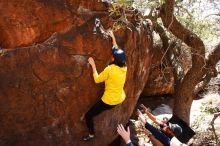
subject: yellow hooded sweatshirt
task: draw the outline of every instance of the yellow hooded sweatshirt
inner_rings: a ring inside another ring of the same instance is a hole
[[[124,89],[124,86],[126,78],[127,67],[120,67],[116,65],[113,64],[108,66],[104,69],[104,71],[99,74],[97,72],[93,73],[93,76],[96,83],[105,82],[105,90],[103,95],[101,99],[102,99],[103,102],[109,105],[115,105],[119,104],[123,102],[126,96],[123,87]]]

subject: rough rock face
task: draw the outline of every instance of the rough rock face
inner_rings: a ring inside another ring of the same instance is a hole
[[[0,21],[0,29],[1,33],[0,38],[0,43],[1,47],[6,48],[12,48],[20,46],[27,46],[32,44],[36,42],[41,42],[50,36],[55,32],[64,31],[72,27],[76,27],[81,25],[89,19],[96,14],[97,17],[99,11],[106,9],[102,4],[94,1],[70,0],[24,0],[20,1],[14,0],[7,1],[3,0],[0,0],[0,8],[1,6],[0,13],[1,14]],[[99,15],[103,15],[102,13]]]
[[[0,57],[0,129],[0,146],[7,146],[79,146],[87,145],[96,146],[104,146],[109,144],[116,138],[115,129],[118,123],[126,123],[132,112],[138,98],[143,89],[148,77],[151,57],[152,40],[145,29],[142,27],[140,32],[135,30],[121,29],[115,33],[118,43],[126,52],[128,56],[128,68],[127,79],[125,89],[127,96],[125,102],[111,110],[104,112],[95,118],[95,124],[97,133],[96,137],[93,141],[86,143],[80,139],[87,131],[83,117],[87,110],[102,96],[104,84],[98,85],[94,83],[92,76],[92,72],[87,62],[89,56],[94,57],[97,65],[98,71],[102,71],[111,59],[111,41],[98,34],[93,34],[94,21],[96,17],[100,18],[105,27],[109,27],[112,22],[108,19],[107,8],[103,4],[96,1],[60,0],[31,0],[15,1],[17,0],[6,1],[0,0],[1,14],[4,10],[4,14],[0,16],[0,29],[4,31],[0,35],[1,45],[5,48],[14,48],[12,49],[4,49]]]
[[[158,47],[154,47],[154,49],[152,52],[153,57],[152,58],[150,71],[149,78],[143,91],[142,94],[143,97],[148,96],[161,95],[168,94],[172,94],[174,91],[174,80],[173,69],[168,61],[167,60],[165,55],[164,57],[164,52],[159,48]]]

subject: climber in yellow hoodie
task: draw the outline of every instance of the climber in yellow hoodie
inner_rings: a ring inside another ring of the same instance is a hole
[[[123,88],[126,80],[126,74],[127,70],[126,63],[127,57],[124,51],[118,48],[115,37],[112,31],[109,31],[108,34],[112,39],[113,46],[112,49],[112,56],[113,56],[112,60],[113,62],[109,65],[99,74],[97,72],[95,63],[92,57],[89,58],[88,61],[91,66],[92,67],[94,80],[96,83],[105,82],[105,90],[101,100],[98,101],[85,115],[86,124],[89,131],[89,133],[87,136],[83,137],[83,140],[86,141],[93,139],[95,136],[95,132],[93,118],[102,112],[106,110],[108,110],[123,102],[124,101],[126,96]]]

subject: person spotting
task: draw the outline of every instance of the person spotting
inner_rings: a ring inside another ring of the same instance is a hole
[[[89,110],[85,115],[86,126],[87,126],[89,133],[88,135],[83,137],[83,140],[86,141],[93,139],[95,136],[95,130],[94,125],[93,118],[102,112],[106,110],[110,110],[111,109],[117,105],[121,104],[125,99],[126,96],[124,90],[124,86],[126,79],[127,68],[126,65],[127,57],[125,53],[122,49],[119,49],[114,35],[112,31],[108,31],[108,35],[112,38],[113,47],[112,48],[112,63],[105,68],[99,75],[98,72],[97,73],[95,62],[91,56],[88,60],[88,61],[91,66],[92,67],[94,80],[96,83],[105,82],[105,90],[103,95],[101,99],[94,105]]]

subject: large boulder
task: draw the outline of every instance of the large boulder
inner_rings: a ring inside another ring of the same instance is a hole
[[[173,69],[171,64],[169,61],[169,60],[165,54],[164,56],[165,52],[159,46],[155,46],[152,52],[153,58],[152,56],[150,71],[149,77],[142,93],[142,97],[155,96],[159,96],[167,94],[173,94],[174,92],[174,78]]]
[[[11,49],[3,49],[0,58],[0,145],[3,146],[65,146],[81,146],[85,145],[98,146],[105,146],[111,143],[116,137],[116,126],[119,122],[125,124],[128,120],[144,87],[148,77],[151,57],[152,39],[148,32],[147,28],[142,26],[140,29],[121,29],[115,33],[119,46],[125,50],[128,56],[128,70],[125,91],[127,96],[123,104],[117,106],[113,109],[105,112],[95,117],[96,137],[93,141],[86,143],[80,139],[87,131],[84,119],[84,115],[94,103],[98,101],[103,94],[104,84],[98,85],[94,83],[91,69],[87,62],[88,57],[94,57],[99,73],[111,61],[111,40],[93,32],[95,18],[99,17],[105,27],[111,26],[112,22],[108,17],[107,8],[104,4],[93,1],[63,0],[27,0],[19,1],[15,0],[7,1],[0,0],[1,11],[5,14],[0,16],[0,29],[5,31],[0,36],[2,47]],[[16,25],[7,21],[1,21],[7,18],[13,22],[21,22]]]

